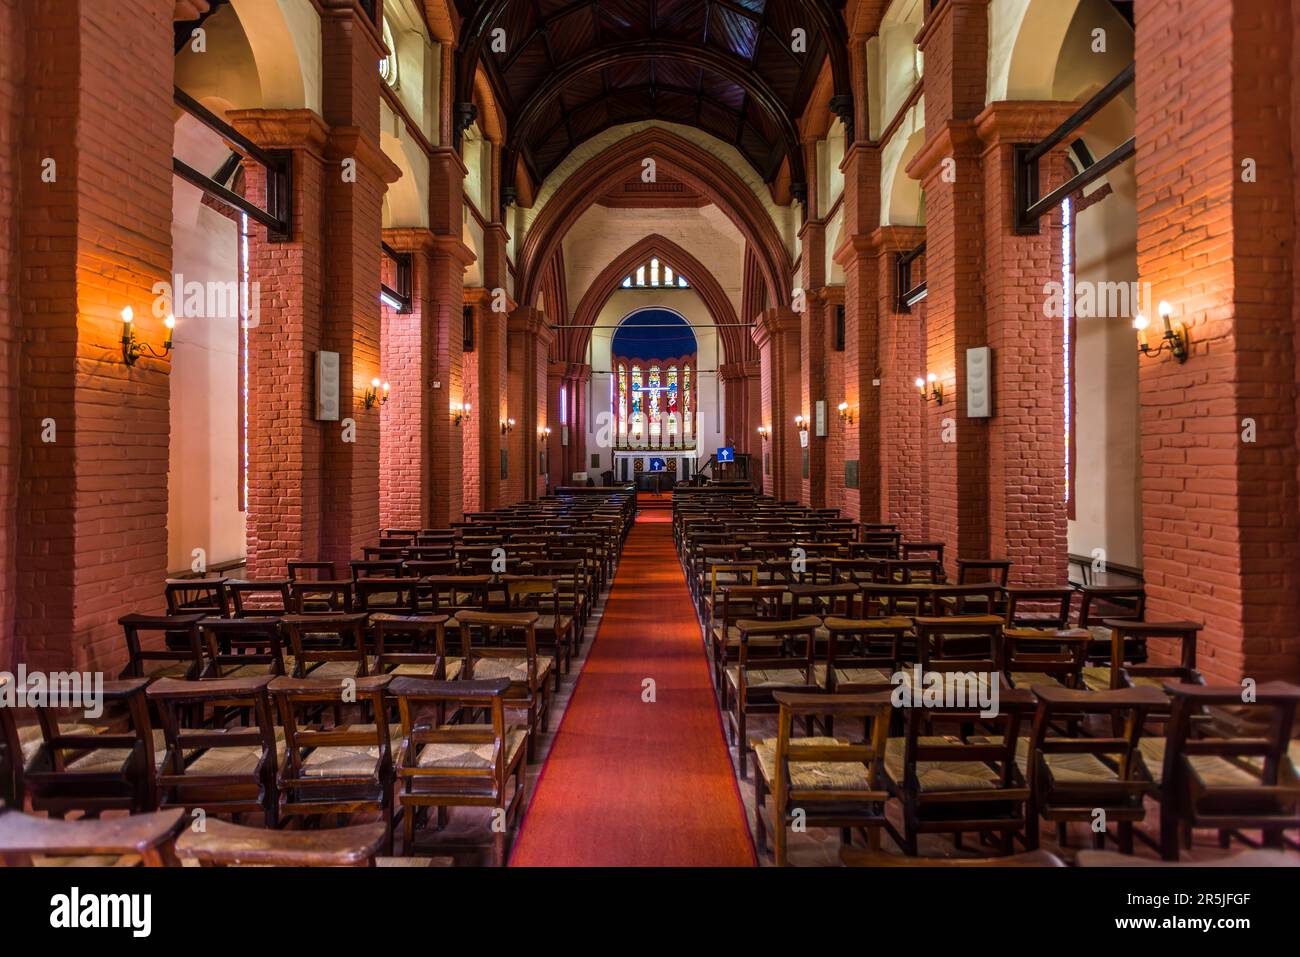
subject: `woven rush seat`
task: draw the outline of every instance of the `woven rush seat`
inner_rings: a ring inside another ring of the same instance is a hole
[[[307,670],[305,677],[316,679],[340,679],[358,676],[359,663],[354,661],[327,661]],[[366,656],[366,668],[367,674],[375,674],[378,669],[378,658],[374,656]],[[286,658],[286,668],[289,662]]]
[[[861,763],[839,762],[803,762],[789,761],[791,787],[795,790],[870,790],[870,781],[866,765]],[[760,773],[769,784],[775,780],[779,770],[776,764],[777,738],[755,739],[752,744]],[[792,745],[818,747],[849,746],[852,742],[832,737],[800,737],[791,741]]]
[[[836,680],[838,685],[891,685],[891,674],[883,669],[875,668],[836,668],[835,673]]]
[[[1110,690],[1111,670],[1110,665],[1093,666],[1087,665],[1082,670],[1082,681],[1085,688],[1091,691],[1103,691]],[[1143,676],[1130,676],[1129,680],[1132,685],[1151,687],[1162,689],[1167,678],[1155,678]]]
[[[195,760],[188,764],[185,770],[187,774],[208,775],[248,775],[253,773],[263,756],[262,748],[255,745],[248,746],[205,749]],[[274,732],[277,755],[282,752],[285,740],[283,727],[276,727]],[[249,728],[237,728],[228,730],[246,734]]]
[[[517,683],[526,683],[528,679],[528,658],[524,656],[503,656],[478,658],[473,664],[473,679],[478,680],[489,680],[503,677]],[[537,678],[539,682],[550,675],[554,664],[554,657],[538,655],[536,659],[537,665]]]
[[[1234,760],[1212,755],[1191,755],[1187,760],[1192,771],[1202,789],[1256,788],[1261,785],[1263,768],[1261,760],[1254,756]],[[1161,784],[1166,746],[1166,739],[1162,737],[1145,737],[1139,740],[1139,750],[1156,784]],[[1300,740],[1292,740],[1289,746],[1286,761],[1282,763],[1279,775],[1279,785],[1300,791]]]
[[[802,688],[825,687],[826,666],[817,664],[814,668],[813,682],[807,682],[807,667],[799,667],[772,669],[747,669],[746,684],[748,688],[767,688],[771,687]],[[732,687],[738,688],[740,667],[730,665],[727,669],[727,678]]]
[[[21,725],[17,728],[23,766],[26,766],[35,756],[43,743],[42,731],[39,724]],[[98,733],[104,729],[98,726],[79,722],[75,723],[59,723],[59,732],[68,735],[81,735]]]
[[[428,677],[435,674],[435,667],[433,663],[423,664],[406,663],[400,664],[388,673],[396,677]],[[464,667],[464,659],[449,657],[444,659],[445,671],[445,680],[456,680],[462,672]]]
[[[1015,688],[1032,688],[1036,686],[1054,686],[1063,687],[1062,683],[1055,677],[1049,674],[1040,672],[1012,672],[1010,676],[1011,682]],[[1103,689],[1089,689],[1093,690],[1105,690]]]
[[[301,773],[304,778],[323,778],[365,776],[375,773],[379,759],[378,746],[344,745],[316,747],[303,759]],[[374,724],[339,725],[336,730],[346,733],[374,733]],[[402,743],[401,729],[390,727],[389,736],[390,751],[396,752]]]
[[[999,785],[999,776],[986,764],[979,761],[924,761],[917,764],[917,780],[922,792],[966,791],[992,789]],[[902,738],[890,738],[887,743],[884,764],[885,773],[896,783],[904,781],[906,741]],[[930,745],[961,744],[960,740],[952,736],[920,736],[917,743]]]
[[[475,745],[463,742],[432,742],[421,747],[416,760],[416,766],[420,768],[432,768],[485,769],[493,767],[493,753],[495,745],[491,742]],[[507,731],[504,762],[508,767],[526,742],[526,731],[521,728],[513,727]],[[491,724],[467,724],[463,725],[442,725],[441,730],[471,731],[476,730],[491,731]]]
[[[124,766],[131,756],[131,751],[124,748],[109,748],[96,750],[67,763],[67,771],[84,773],[107,772],[116,772]],[[156,729],[151,732],[153,741],[155,769],[160,768],[165,756],[166,743],[163,730]]]

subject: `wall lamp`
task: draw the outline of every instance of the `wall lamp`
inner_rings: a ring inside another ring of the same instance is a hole
[[[514,430],[516,422],[513,418],[509,418],[501,423],[501,434],[504,435]]]
[[[174,315],[169,313],[163,322],[168,332],[161,353],[156,351],[147,343],[140,342],[135,335],[133,323],[133,309],[128,305],[120,312],[123,325],[121,341],[123,360],[127,366],[132,366],[142,354],[146,354],[157,359],[165,358],[173,349],[173,332],[176,322]]]
[[[797,415],[795,418],[796,429],[800,432],[806,433],[809,429],[808,420],[801,415]]]
[[[547,426],[539,428],[539,436],[543,439],[547,439],[552,433],[550,426]]]
[[[854,424],[855,418],[854,410],[849,405],[846,400],[837,405],[837,410],[842,421],[850,425]]]
[[[463,420],[471,413],[471,405],[468,403],[454,403],[452,406],[452,415],[454,424],[459,428],[462,424]]]
[[[1161,345],[1153,349],[1148,342],[1146,331],[1149,326],[1149,320],[1141,314],[1137,314],[1133,321],[1133,327],[1137,332],[1140,352],[1145,357],[1150,358],[1160,355],[1167,347],[1178,363],[1184,363],[1188,357],[1189,336],[1184,325],[1178,322],[1171,322],[1173,308],[1168,302],[1162,300],[1157,306],[1164,328]]]
[[[943,387],[936,374],[931,372],[925,379],[918,377],[915,382],[919,395],[926,401],[933,400],[939,405],[943,405]]]
[[[757,426],[757,432],[764,443],[770,438],[771,430],[764,426]]]
[[[377,377],[371,380],[370,388],[366,392],[364,396],[364,407],[367,409],[373,408],[376,403],[383,404],[387,402],[389,397],[390,387],[388,382],[383,382]]]

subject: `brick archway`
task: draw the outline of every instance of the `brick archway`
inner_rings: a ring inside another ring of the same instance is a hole
[[[563,329],[555,342],[559,359],[572,362],[581,362],[593,329],[601,311],[627,275],[649,257],[656,256],[671,263],[674,269],[688,276],[692,288],[704,302],[712,320],[718,327],[727,361],[738,361],[753,357],[754,347],[746,330],[741,329],[732,303],[713,274],[697,259],[675,242],[661,235],[652,234],[635,243],[611,261],[592,283],[582,297],[569,328]]]
[[[757,254],[770,302],[780,306],[790,304],[792,267],[790,257],[773,222],[749,186],[708,151],[670,131],[653,126],[611,145],[574,172],[546,205],[525,240],[520,259],[519,303],[534,306],[540,293],[545,267],[574,223],[599,197],[620,181],[640,174],[647,157],[709,198],[727,215]]]

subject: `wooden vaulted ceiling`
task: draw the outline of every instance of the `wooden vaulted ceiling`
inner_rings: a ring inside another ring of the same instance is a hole
[[[766,181],[771,181],[788,158],[793,180],[803,180],[794,122],[803,112],[828,52],[827,26],[840,22],[832,0],[460,0],[464,23],[462,51],[479,40],[477,59],[490,73],[510,128],[504,172],[509,177],[519,156],[538,183],[576,146],[610,126],[655,118],[698,128],[734,146]],[[505,53],[491,50],[493,30],[504,29]],[[796,28],[804,31],[807,52],[794,52],[792,38]]]

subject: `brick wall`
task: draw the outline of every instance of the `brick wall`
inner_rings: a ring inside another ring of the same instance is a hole
[[[17,596],[15,563],[19,456],[19,380],[21,325],[19,302],[20,269],[18,223],[19,143],[23,108],[21,82],[23,76],[25,39],[19,0],[0,0],[0,380],[0,562],[0,670],[12,671],[16,663],[13,623]]]

